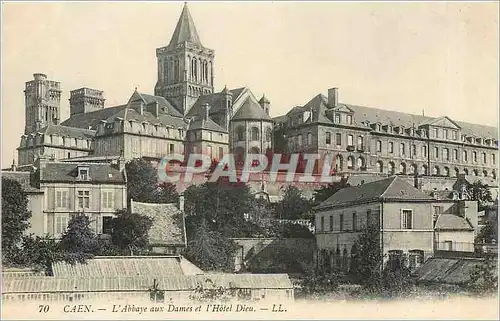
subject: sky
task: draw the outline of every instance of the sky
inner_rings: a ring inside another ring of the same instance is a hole
[[[188,6],[203,45],[215,51],[215,90],[219,91],[226,85],[230,88],[248,86],[258,99],[264,93],[271,102],[271,117],[282,115],[296,105],[303,105],[320,92],[325,94],[330,87],[339,87],[339,102],[437,117],[445,115],[453,119],[498,127],[499,80],[498,53],[499,43],[498,2],[423,2],[401,3],[343,2],[189,2]],[[33,73],[45,73],[49,79],[61,82],[61,120],[69,116],[69,92],[75,88],[88,87],[103,90],[107,107],[125,103],[137,86],[139,92],[153,93],[157,75],[155,49],[168,44],[182,9],[184,2],[2,2],[1,42],[2,168],[10,166],[24,130],[24,83],[33,80]]]

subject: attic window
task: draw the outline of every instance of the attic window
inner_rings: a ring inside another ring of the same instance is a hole
[[[89,168],[87,167],[79,167],[78,170],[78,178],[82,180],[89,180]]]

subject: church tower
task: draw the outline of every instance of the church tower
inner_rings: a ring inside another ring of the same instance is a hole
[[[214,51],[203,46],[201,42],[188,8],[187,3],[185,3],[180,17],[178,21],[170,42],[167,46],[156,49],[157,64],[158,72],[158,79],[155,88],[155,95],[167,98],[176,105],[180,112],[186,115],[189,110],[200,96],[213,93],[213,69]]]
[[[25,95],[25,134],[29,134],[37,131],[45,127],[50,124],[59,124],[60,118],[60,99],[61,93],[60,86],[60,82],[48,80],[45,74],[38,73],[33,75],[34,79],[30,81],[26,82],[24,91]]]

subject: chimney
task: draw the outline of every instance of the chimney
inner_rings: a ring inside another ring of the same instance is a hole
[[[334,108],[338,106],[338,89],[337,87],[333,87],[333,88],[328,89],[328,101],[329,107]]]
[[[179,205],[178,207],[181,212],[184,212],[184,195],[182,192],[179,196]]]
[[[209,116],[210,105],[207,103],[206,103],[202,105],[201,114],[202,117],[204,121],[208,120]]]
[[[16,171],[17,169],[17,167],[14,158],[11,166],[11,171]]]

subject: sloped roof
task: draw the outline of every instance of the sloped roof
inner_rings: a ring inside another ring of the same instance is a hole
[[[100,110],[86,113],[77,114],[72,116],[60,124],[72,128],[85,128],[83,129],[93,128],[95,129],[99,123],[103,120],[107,120],[120,111],[125,109],[128,106],[124,105],[118,105],[120,106],[109,107],[101,109]]]
[[[418,282],[427,283],[436,283],[458,285],[465,284],[470,281],[470,276],[472,269],[484,260],[480,258],[438,258],[434,257],[429,259],[414,272]],[[497,273],[497,262],[495,259],[494,264],[494,273]]]
[[[225,133],[228,131],[224,129],[212,120],[210,118],[206,119],[206,120],[201,117],[196,117],[189,123],[187,131],[194,130],[203,129],[213,131]]]
[[[474,229],[466,219],[457,215],[451,214],[440,214],[437,221],[435,227],[436,230],[474,230]]]
[[[363,123],[367,121],[372,124],[376,123],[387,124],[394,126],[403,126],[407,128],[431,123],[442,117],[431,117],[400,112],[395,111],[340,103],[354,111],[354,125],[362,127],[366,127]],[[294,113],[306,110],[310,108],[319,116],[312,121],[331,123],[331,121],[324,115],[328,109],[328,98],[322,94],[319,94],[314,97],[305,105],[292,108],[287,115],[288,116]],[[449,119],[459,126],[464,134],[477,137],[498,138],[498,131],[496,127],[480,125]]]
[[[167,100],[164,97],[151,95],[137,92],[137,90],[134,92],[128,102],[135,102],[141,100],[147,105],[155,103],[158,103],[160,109],[160,113],[165,114],[172,115],[170,116],[182,118],[183,117],[181,113]]]
[[[186,2],[182,11],[173,34],[168,47],[174,47],[179,44],[186,42],[197,45],[202,46],[200,39],[198,34],[193,20],[191,16]]]
[[[341,189],[317,207],[318,209],[326,207],[332,207],[348,205],[372,201],[388,200],[413,201],[430,200],[428,201],[434,200],[423,192],[417,189],[402,179],[396,176],[371,182],[357,186],[351,186]]]
[[[40,181],[49,182],[78,182],[78,166],[89,167],[89,178],[88,182],[113,183],[125,183],[125,179],[122,173],[117,169],[111,165],[106,163],[75,163],[51,161],[47,161],[44,165],[41,166],[40,173]]]
[[[194,275],[187,276],[179,275],[166,275],[158,274],[150,276],[119,276],[91,277],[87,276],[81,277],[70,276],[66,277],[44,277],[22,278],[10,278],[3,280],[2,289],[2,294],[19,293],[36,293],[59,292],[79,293],[80,292],[106,292],[117,291],[121,292],[134,291],[146,291],[152,287],[155,279],[160,289],[167,291],[192,291],[200,284],[205,284],[208,280],[212,280],[216,286],[222,286],[230,288],[249,289],[293,289],[293,286],[287,274],[224,274]]]
[[[160,204],[136,202],[132,200],[131,205],[131,211],[138,214],[145,215],[153,219],[153,225],[149,232],[149,243],[153,245],[186,245],[185,226],[183,214],[177,207],[175,204]]]
[[[57,125],[49,124],[49,125],[37,131],[37,132],[42,133],[46,135],[54,135],[74,138],[87,139],[92,139],[95,135],[95,131],[84,128],[76,128],[61,124],[62,125]]]
[[[75,277],[91,277],[95,278],[106,277],[141,277],[160,276],[169,277],[184,276],[188,273],[194,271],[196,275],[202,270],[182,270],[181,261],[186,259],[179,256],[118,256],[116,257],[95,257],[86,261],[86,263],[77,263],[73,265],[62,261],[53,263],[52,270],[54,277],[70,278]]]
[[[263,110],[261,106],[257,103],[250,97],[248,97],[235,114],[232,118],[232,120],[262,120],[271,121],[270,116]]]
[[[200,96],[195,103],[190,109],[186,115],[188,118],[200,115],[202,106],[206,104],[210,105],[210,112],[211,114],[219,112],[225,109],[226,102],[225,99],[225,94],[222,90],[221,92],[205,95]],[[228,91],[232,96],[232,102],[234,103],[240,96],[247,87],[242,87],[240,88],[232,89]]]

